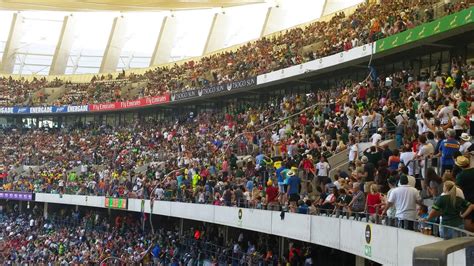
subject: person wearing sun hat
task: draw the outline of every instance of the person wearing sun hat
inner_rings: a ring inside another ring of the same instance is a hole
[[[290,203],[296,203],[300,199],[299,192],[299,187],[301,183],[301,181],[298,175],[297,176],[294,170],[290,170],[289,172],[288,170],[287,176],[289,177],[288,182],[288,194]]]
[[[455,164],[463,170],[456,176],[456,185],[463,191],[465,199],[470,202],[474,202],[474,168],[470,166],[470,159],[465,156],[458,156],[455,161]],[[471,213],[467,218],[464,223],[465,229],[470,231],[474,231],[474,212]]]
[[[471,146],[472,144],[470,140],[471,140],[471,136],[467,133],[462,133],[460,137],[460,146],[459,150],[462,154],[466,153]]]

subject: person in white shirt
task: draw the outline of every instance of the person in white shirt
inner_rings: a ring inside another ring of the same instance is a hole
[[[421,168],[421,174],[423,178],[425,177],[425,173],[424,168],[425,164],[425,160],[431,157],[434,153],[434,148],[432,144],[431,143],[427,143],[427,139],[425,135],[421,135],[419,138],[420,146],[419,150],[416,156],[415,157],[416,160],[419,160],[419,164]]]
[[[377,146],[380,141],[382,140],[382,136],[381,133],[383,133],[383,129],[382,128],[378,128],[377,132],[372,135],[370,139],[371,139],[373,145]]]
[[[471,138],[471,136],[470,135],[466,133],[462,133],[460,137],[460,145],[461,143],[459,150],[462,154],[467,153],[469,148],[471,147],[472,143],[470,142]]]
[[[321,155],[320,160],[316,165],[317,179],[317,185],[319,185],[324,193],[325,190],[325,185],[330,181],[329,178],[329,174],[330,166],[328,162],[327,164],[325,157]]]
[[[408,175],[414,176],[416,173],[416,171],[417,161],[414,160],[415,154],[413,151],[406,147],[404,147],[403,151],[400,155],[400,162],[408,168]]]
[[[408,121],[408,115],[407,117],[405,110],[400,108],[399,113],[395,118],[397,125],[401,124],[404,121]]]
[[[385,206],[383,214],[385,214],[390,207],[395,206],[396,210],[395,216],[398,220],[399,224],[399,227],[403,227],[407,229],[413,228],[413,221],[417,219],[416,204],[422,205],[421,197],[417,189],[412,187],[408,185],[408,179],[406,175],[402,175],[400,178],[400,186],[395,189],[391,192],[386,206]]]
[[[444,104],[445,106],[442,108],[441,109],[438,114],[438,118],[441,120],[441,124],[444,125],[448,124],[449,120],[452,116],[452,115],[454,108],[449,104],[449,100],[446,100]]]
[[[359,150],[358,143],[356,142],[354,137],[351,137],[350,140],[349,157],[349,162],[350,164],[354,163],[356,159],[357,159],[359,154]]]

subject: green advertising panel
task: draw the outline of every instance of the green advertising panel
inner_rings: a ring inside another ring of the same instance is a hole
[[[474,7],[446,16],[432,22],[423,24],[414,28],[385,38],[380,40],[376,41],[376,53],[382,52],[388,50],[416,41],[444,32],[448,31],[455,28],[466,25],[473,22],[473,15]]]

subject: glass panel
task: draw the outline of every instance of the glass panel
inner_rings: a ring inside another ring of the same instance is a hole
[[[124,15],[127,20],[127,29],[126,42],[121,53],[121,57],[127,58],[127,64],[122,64],[122,66],[120,61],[117,70],[128,69],[128,61],[130,56],[130,67],[136,67],[137,64],[140,67],[147,67],[150,62],[152,54],[156,45],[158,36],[164,16],[167,15],[163,12],[138,12],[136,13],[125,13]]]
[[[78,65],[77,71],[69,74],[97,73],[105,50],[112,26],[113,18],[119,15],[119,13],[113,12],[95,12],[87,13],[76,13],[73,15],[75,19],[74,40],[68,62],[68,66]],[[72,68],[68,68],[66,71],[75,70]],[[95,57],[86,57],[88,56],[97,56]],[[86,68],[91,66],[95,68]]]
[[[36,53],[48,54],[53,55],[58,41],[61,29],[65,14],[64,12],[44,12],[32,11],[30,12],[22,12],[23,18],[23,29],[25,33],[22,36],[20,40],[21,44],[19,48],[17,52]]]
[[[326,8],[324,14],[325,15],[337,12],[337,11],[353,6],[358,4],[364,2],[364,0],[327,0]],[[323,2],[325,1],[320,1]]]
[[[225,13],[224,16],[229,17],[229,22],[224,36],[221,36],[225,39],[223,48],[242,43],[260,37],[261,31],[268,9],[268,5],[264,4],[254,4],[256,5],[251,5],[239,7],[235,7],[224,9]],[[253,19],[241,19],[247,17]]]
[[[201,56],[203,52],[204,46],[207,40],[211,25],[214,13],[214,11],[210,9],[206,9],[204,10],[180,11],[174,13],[177,19],[177,30],[176,37],[174,41],[174,46],[171,52],[171,60],[173,61],[187,58],[195,56]]]
[[[279,3],[279,8],[282,9],[281,15],[278,20],[280,27],[277,31],[285,29],[307,22],[320,18],[325,1],[303,0],[299,0],[297,5],[295,5],[294,0],[280,0]],[[343,0],[346,2],[350,2],[352,1]],[[333,0],[326,0],[330,2]]]

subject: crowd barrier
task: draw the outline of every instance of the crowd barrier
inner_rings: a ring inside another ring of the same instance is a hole
[[[365,222],[360,220],[346,219],[341,216],[337,217],[332,217],[321,215],[308,215],[292,213],[284,213],[283,218],[281,212],[256,209],[252,209],[165,201],[154,201],[138,199],[127,199],[127,206],[123,210],[194,220],[245,229],[303,241],[337,249],[363,257],[385,265],[411,265],[414,247],[432,243],[443,240],[436,237],[395,227]],[[35,201],[62,204],[85,206],[91,207],[106,208],[106,197],[94,196],[66,195],[35,193]],[[448,256],[448,265],[466,265],[466,259],[465,250],[461,250]]]

